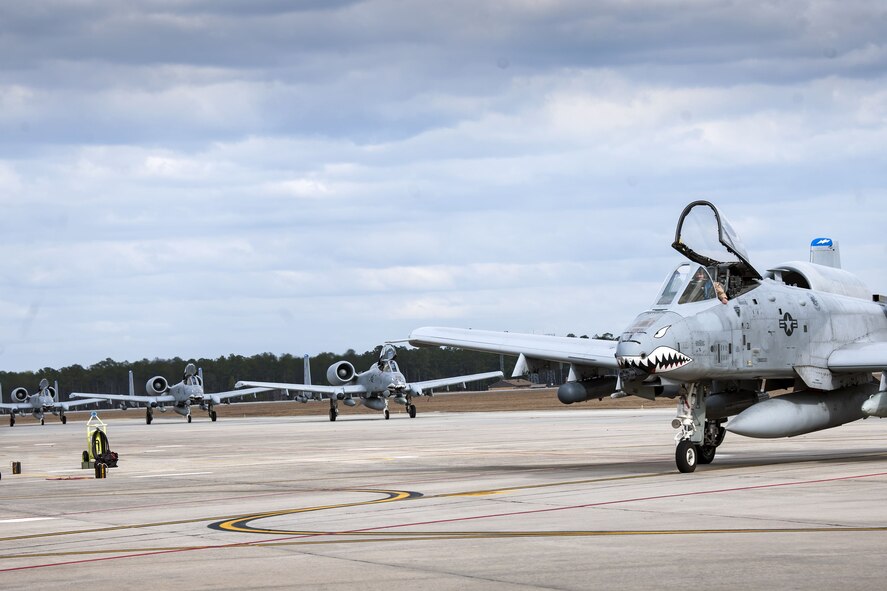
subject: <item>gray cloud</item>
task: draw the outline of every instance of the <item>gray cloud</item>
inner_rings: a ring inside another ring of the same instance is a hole
[[[429,323],[544,332],[617,332],[646,304],[679,256],[669,248],[679,210],[692,199],[710,198],[732,219],[756,264],[764,267],[788,259],[804,259],[810,238],[825,233],[841,241],[845,267],[860,274],[876,291],[887,292],[883,242],[887,124],[885,8],[875,2],[603,2],[453,2],[177,2],[158,0],[118,6],[100,2],[13,3],[0,7],[0,200],[4,216],[0,273],[0,364],[11,370],[124,358],[361,349]]]

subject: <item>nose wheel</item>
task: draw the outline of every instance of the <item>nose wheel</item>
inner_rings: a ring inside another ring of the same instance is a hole
[[[675,455],[676,464],[680,473],[690,473],[695,471],[699,458],[697,446],[688,439],[682,439],[677,445]]]

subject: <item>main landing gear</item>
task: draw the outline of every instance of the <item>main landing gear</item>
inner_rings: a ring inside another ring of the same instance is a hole
[[[407,396],[405,406],[405,408],[410,418],[415,418],[416,414],[416,409],[415,405],[411,402],[411,396]]]
[[[15,419],[15,415],[11,413],[10,416],[9,426],[12,427],[14,426],[16,421]]]
[[[329,417],[330,421],[334,422],[338,415],[338,410],[336,400],[331,397],[330,402]]]
[[[150,425],[152,423],[153,417],[153,412],[151,408],[152,407],[147,407],[146,412],[146,424]]]
[[[67,420],[66,416],[63,412],[61,413],[60,414],[60,420],[63,425],[66,424]]]
[[[723,441],[726,433],[726,429],[722,426],[723,420],[706,420],[706,405],[704,388],[697,384],[690,384],[687,394],[681,395],[678,404],[678,414],[671,424],[679,431],[675,437],[677,444],[675,454],[676,465],[679,471],[683,473],[694,472],[698,464],[710,464],[714,459],[717,449]]]

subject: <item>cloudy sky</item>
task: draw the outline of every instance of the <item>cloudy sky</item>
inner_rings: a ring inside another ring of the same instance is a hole
[[[807,257],[810,238],[827,235],[840,241],[843,263],[876,291],[887,294],[887,9],[880,1],[522,0],[407,1],[403,0],[154,0],[120,3],[91,0],[38,0],[0,4],[0,369],[19,370],[140,358],[362,351],[428,324],[559,334],[619,332],[647,305],[680,256],[669,247],[681,208],[694,199],[712,200],[737,228],[757,268]]]

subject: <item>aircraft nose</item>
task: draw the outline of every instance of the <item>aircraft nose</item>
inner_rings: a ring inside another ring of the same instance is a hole
[[[618,365],[621,370],[638,370],[648,374],[667,372],[685,366],[693,360],[679,350],[678,340],[681,333],[681,326],[667,323],[675,319],[663,318],[664,322],[649,326],[648,330],[624,334],[617,345],[616,356]]]

